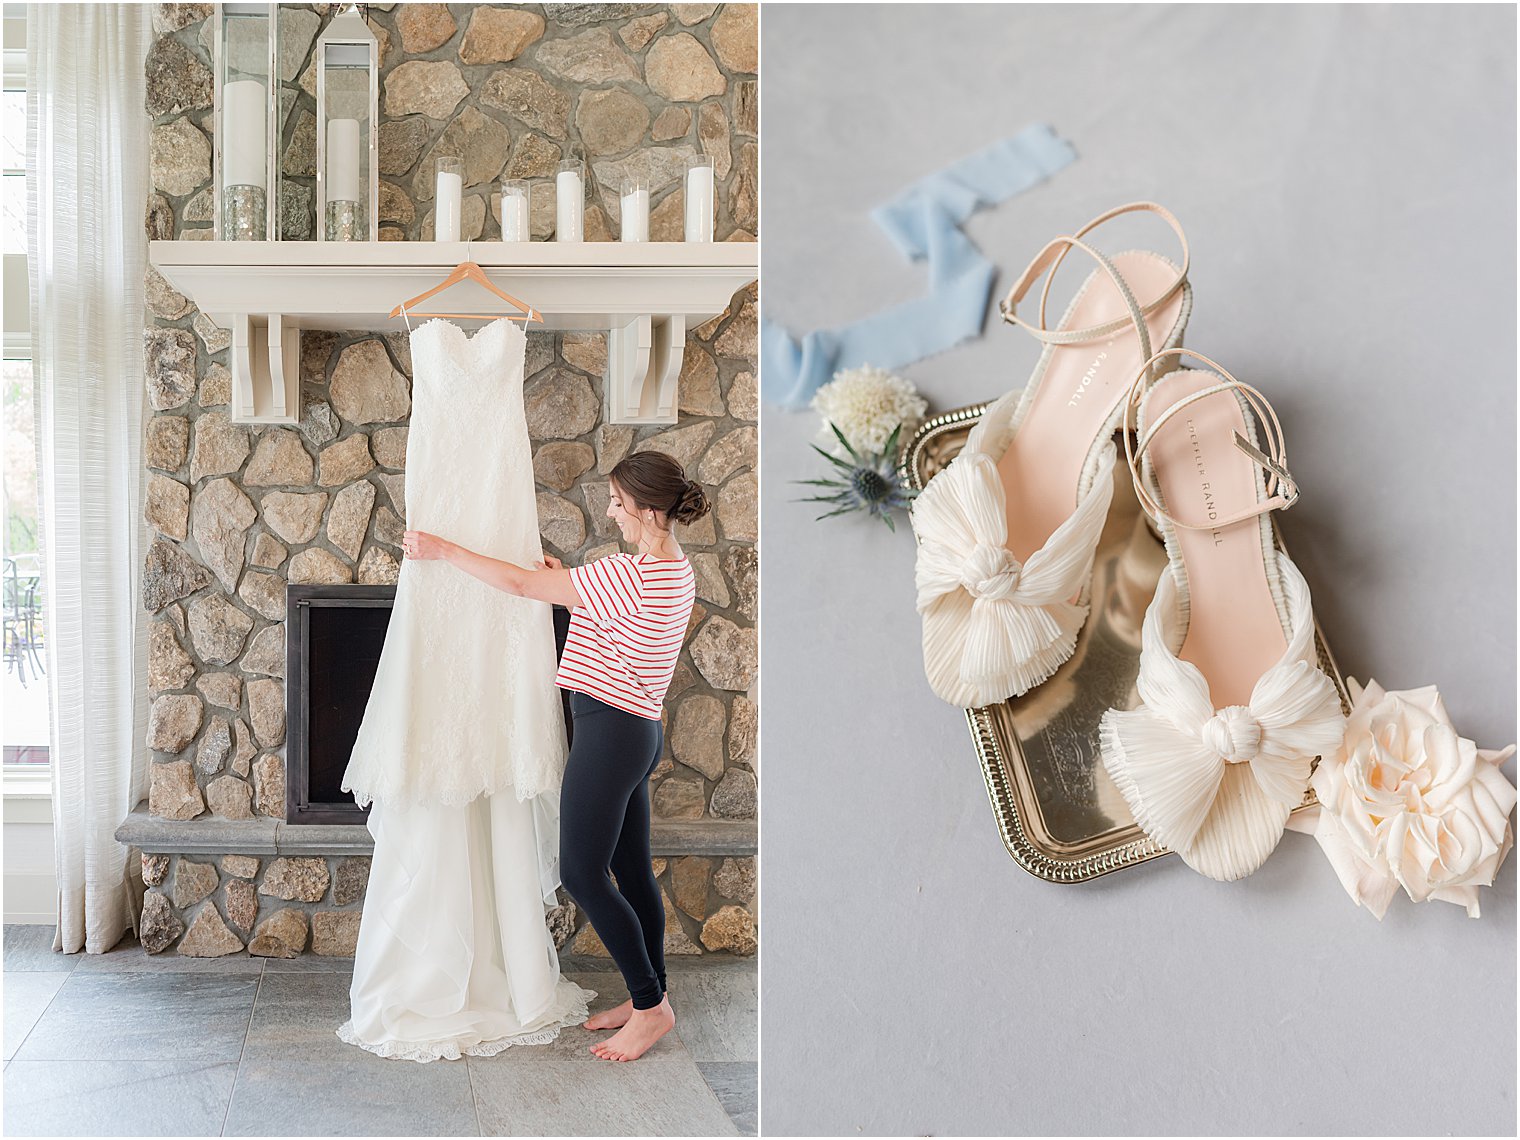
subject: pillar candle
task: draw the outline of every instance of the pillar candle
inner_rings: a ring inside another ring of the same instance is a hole
[[[517,242],[531,240],[529,200],[527,193],[503,192],[501,214],[502,240]]]
[[[440,171],[436,174],[435,195],[435,241],[459,241],[461,232],[462,194],[462,177],[458,174]]]
[[[267,113],[266,86],[258,80],[239,80],[225,83],[222,90],[223,98],[221,137],[223,186],[251,185],[266,189]]]
[[[584,241],[584,194],[582,176],[575,170],[561,170],[556,177],[556,241]]]
[[[360,179],[360,122],[355,118],[336,118],[328,121],[326,152],[327,201],[361,202]]]
[[[685,240],[689,242],[710,242],[714,240],[714,171],[712,165],[693,165],[687,171],[685,210]]]
[[[620,239],[625,242],[647,242],[649,238],[649,190],[642,188],[625,191],[620,198],[621,224]]]

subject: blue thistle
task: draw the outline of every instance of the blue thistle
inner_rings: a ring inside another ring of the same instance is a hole
[[[896,467],[897,442],[902,424],[895,427],[879,453],[859,454],[835,425],[830,423],[829,428],[839,440],[849,457],[848,462],[813,444],[813,449],[839,469],[842,477],[828,479],[793,480],[798,483],[834,489],[828,493],[808,497],[797,501],[830,503],[836,508],[817,517],[818,520],[854,511],[863,511],[882,520],[890,530],[896,531],[891,512],[896,509],[906,509],[915,493],[903,484]]]

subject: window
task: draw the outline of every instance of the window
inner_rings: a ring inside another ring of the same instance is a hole
[[[0,249],[3,253],[5,294],[0,381],[3,385],[4,467],[3,578],[4,613],[3,738],[6,777],[47,771],[49,760],[49,707],[42,603],[45,587],[38,551],[38,490],[33,413],[27,258],[25,155],[26,142],[25,37],[24,5],[4,5],[4,75],[0,154]]]

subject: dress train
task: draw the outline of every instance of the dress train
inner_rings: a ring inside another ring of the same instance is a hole
[[[466,1055],[491,1056],[516,1044],[548,1044],[562,1027],[585,1020],[594,993],[560,977],[557,953],[544,920],[544,902],[553,900],[554,868],[541,867],[537,856],[557,829],[557,793],[520,802],[510,788],[457,806],[373,803],[367,826],[376,841],[350,992],[352,1017],[336,1030],[341,1039],[381,1056],[423,1062]]]

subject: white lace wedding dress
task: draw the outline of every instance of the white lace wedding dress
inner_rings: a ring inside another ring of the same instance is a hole
[[[442,560],[403,561],[377,673],[342,786],[371,807],[368,824],[375,846],[355,956],[350,1019],[336,1031],[341,1039],[383,1056],[421,1061],[498,1053],[511,1045],[552,1041],[560,1027],[585,1019],[591,993],[562,978],[544,914],[558,884],[558,800],[566,747],[550,606],[495,589]],[[411,331],[413,386],[405,487],[407,527],[440,535],[478,552],[526,566],[541,557],[529,439],[523,405],[525,333],[517,323],[498,319],[470,337],[458,326],[435,317]]]

